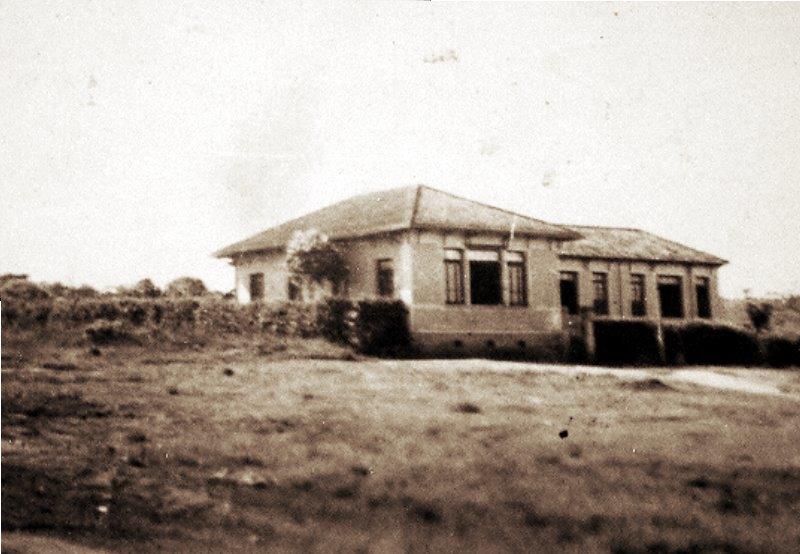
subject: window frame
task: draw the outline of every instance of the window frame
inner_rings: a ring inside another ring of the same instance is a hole
[[[593,308],[593,313],[596,315],[605,316],[609,315],[609,308],[610,308],[608,280],[608,272],[592,272]],[[602,291],[602,295],[598,295],[598,285],[602,285],[600,289]]]
[[[697,317],[703,319],[712,319],[713,313],[711,298],[711,281],[709,277],[703,276],[695,277],[695,305]],[[701,303],[700,294],[701,289],[704,289],[705,298],[705,302]],[[701,313],[701,305],[705,308]]]
[[[266,300],[266,291],[265,276],[264,272],[252,272],[248,274],[248,290],[251,302],[258,302]],[[258,283],[258,287],[260,287],[260,295],[254,295],[254,284]]]
[[[466,304],[464,265],[465,256],[464,251],[460,249],[446,248],[444,253],[445,285],[445,303],[449,305],[462,305]],[[451,278],[451,268],[455,275]],[[450,287],[454,284],[454,289]]]
[[[635,317],[647,317],[647,302],[646,281],[646,277],[644,273],[631,273],[630,276],[631,298],[631,315]],[[637,299],[636,290],[641,290],[640,299]]]
[[[394,270],[394,261],[390,258],[382,258],[377,260],[376,261],[376,292],[379,297],[384,298],[393,298],[395,293]],[[387,281],[384,278],[387,273],[389,275],[388,284],[388,289],[384,288]],[[387,268],[381,266],[388,263],[390,266]]]
[[[514,307],[528,307],[527,267],[527,259],[524,252],[518,251],[508,251],[506,257],[506,261],[508,280],[508,305]],[[514,288],[515,273],[518,273],[518,287]],[[508,259],[514,255],[518,255],[520,259]]]
[[[287,281],[287,299],[290,301],[298,301],[302,300],[302,294],[301,287],[294,282],[289,278]]]

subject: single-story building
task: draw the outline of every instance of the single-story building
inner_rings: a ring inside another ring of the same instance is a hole
[[[524,348],[571,325],[588,310],[598,317],[670,319],[716,318],[721,308],[717,292],[717,270],[725,260],[637,229],[590,227],[557,225],[464,198],[420,184],[357,196],[269,229],[219,250],[215,256],[228,259],[235,268],[236,295],[239,302],[289,300],[298,292],[291,286],[285,262],[287,245],[296,231],[319,230],[340,246],[350,267],[349,281],[336,293],[351,298],[383,297],[400,299],[408,306],[411,329],[416,343],[422,348],[457,347]]]

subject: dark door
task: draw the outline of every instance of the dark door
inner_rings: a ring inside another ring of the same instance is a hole
[[[500,264],[496,261],[482,261],[472,260],[470,266],[471,303],[478,305],[494,305],[502,303]]]

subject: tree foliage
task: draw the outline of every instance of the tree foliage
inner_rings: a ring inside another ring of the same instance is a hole
[[[769,329],[773,310],[773,306],[771,304],[764,302],[760,303],[748,302],[746,310],[751,323],[756,332]]]
[[[136,296],[147,298],[155,298],[161,296],[162,292],[153,282],[150,278],[146,278],[139,281],[133,288],[131,292]]]
[[[287,246],[287,266],[291,281],[296,285],[301,287],[310,284],[323,285],[326,281],[337,286],[347,279],[349,272],[346,261],[336,246],[331,242],[327,236],[315,229],[304,231],[297,231]]]
[[[166,288],[166,293],[168,296],[179,297],[186,297],[203,296],[208,292],[206,287],[201,279],[190,277],[180,277],[170,282]]]

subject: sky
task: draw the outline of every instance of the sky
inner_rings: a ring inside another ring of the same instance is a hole
[[[800,293],[800,4],[614,4],[210,2],[48,2],[0,1],[0,272],[28,273],[33,279],[108,288],[150,277],[160,286],[181,275],[198,276],[217,291],[233,288],[233,268],[210,255],[220,247],[297,216],[359,193],[420,183],[553,222],[642,228],[730,260],[720,271],[720,293],[729,296]]]

